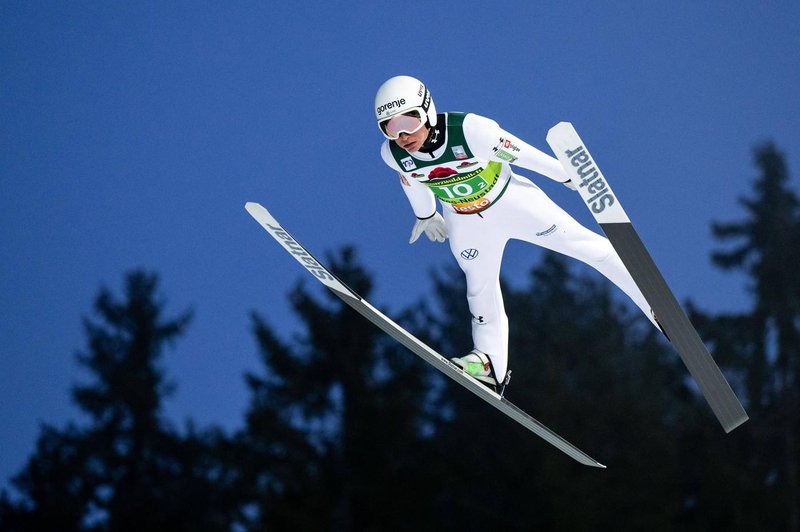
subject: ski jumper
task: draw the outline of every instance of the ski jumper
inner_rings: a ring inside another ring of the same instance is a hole
[[[437,209],[436,198],[441,202],[452,253],[466,277],[468,303],[472,319],[472,336],[475,347],[490,357],[498,382],[504,378],[508,364],[508,322],[504,307],[499,278],[503,251],[509,239],[523,240],[577,259],[593,267],[627,294],[654,324],[650,307],[608,240],[581,225],[557,205],[540,189],[529,180],[512,172],[511,164],[536,172],[562,183],[569,180],[558,161],[502,129],[495,121],[470,113],[447,113],[438,115],[438,120],[446,123],[444,143],[431,153],[409,153],[389,139],[382,144],[381,155],[385,163],[399,173],[403,189],[417,218],[424,219],[433,216]]]

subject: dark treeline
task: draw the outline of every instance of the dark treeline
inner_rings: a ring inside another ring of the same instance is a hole
[[[0,494],[0,529],[11,531],[211,531],[604,530],[615,531],[800,530],[798,479],[800,447],[800,278],[793,269],[800,263],[800,204],[791,190],[783,156],[770,144],[755,149],[756,179],[735,220],[713,224],[720,248],[711,257],[718,267],[745,273],[753,307],[739,314],[711,314],[689,305],[693,320],[745,404],[752,420],[725,436],[670,346],[606,281],[593,274],[576,274],[567,261],[550,253],[531,270],[528,287],[503,287],[511,328],[511,400],[609,466],[605,471],[581,466],[451,383],[328,293],[301,282],[288,296],[305,329],[288,341],[256,312],[251,327],[260,348],[262,369],[244,378],[251,398],[241,429],[229,435],[214,427],[177,429],[163,417],[162,406],[175,387],[160,365],[166,348],[177,342],[191,322],[191,312],[166,317],[156,274],[137,271],[127,275],[122,298],[105,289],[97,296],[91,318],[85,319],[86,347],[76,357],[90,378],[73,388],[71,398],[87,416],[85,423],[42,427],[37,446],[13,482],[16,492]],[[435,274],[436,293],[399,317],[404,326],[445,354],[462,354],[472,346],[462,273],[447,268]],[[326,257],[339,277],[368,299],[373,285],[351,248]]]

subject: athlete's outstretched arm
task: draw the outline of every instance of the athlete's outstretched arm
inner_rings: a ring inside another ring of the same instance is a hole
[[[507,162],[538,173],[561,183],[565,183],[570,180],[558,160],[525,142],[518,137],[501,128],[496,121],[474,114],[468,114],[464,121],[464,132],[476,156],[496,161]]]

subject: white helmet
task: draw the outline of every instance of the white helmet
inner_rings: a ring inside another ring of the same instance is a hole
[[[409,76],[396,76],[383,83],[377,91],[375,99],[375,113],[380,129],[386,136],[386,132],[381,126],[394,116],[417,111],[420,117],[431,127],[435,127],[437,123],[436,109],[430,93],[424,84],[417,79]]]

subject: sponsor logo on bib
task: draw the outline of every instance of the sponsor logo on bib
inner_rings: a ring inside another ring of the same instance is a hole
[[[464,159],[468,158],[468,157],[462,145],[458,145],[460,146],[453,146],[452,149],[453,154],[456,159]]]
[[[408,171],[416,168],[416,165],[412,157],[406,157],[400,161],[404,169]]]

